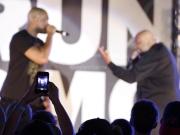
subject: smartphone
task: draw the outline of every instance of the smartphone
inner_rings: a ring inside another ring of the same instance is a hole
[[[49,77],[49,73],[47,72],[37,72],[36,83],[36,87],[35,92],[38,93],[43,93],[48,94],[48,89]]]

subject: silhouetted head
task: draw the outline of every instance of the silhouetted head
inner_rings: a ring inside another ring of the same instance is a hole
[[[75,135],[95,135],[93,134],[100,135],[111,135],[112,133],[112,128],[110,124],[107,120],[98,118],[94,119],[92,119],[88,120],[81,124],[81,126],[80,126],[77,134]]]
[[[54,135],[54,134],[51,128],[48,124],[44,122],[39,120],[36,120],[26,125],[22,130],[19,135]]]
[[[32,120],[42,120],[42,121],[56,125],[56,121],[54,117],[51,112],[48,112],[43,110],[39,110],[39,111],[34,112],[32,118]]]
[[[115,120],[111,123],[113,130],[119,129],[117,130],[121,129],[119,130],[121,131],[123,135],[132,135],[133,134],[133,130],[130,124],[127,120],[123,119],[117,119]],[[117,128],[118,127],[120,128]]]
[[[159,134],[162,135],[179,135],[180,133],[180,101],[174,101],[169,103],[168,103],[165,108],[163,114],[161,121],[161,124]]]
[[[133,127],[134,127],[135,131],[136,132],[145,134],[143,133],[150,133],[152,129],[153,129],[157,126],[158,116],[158,110],[156,106],[152,101],[148,100],[139,100],[139,101],[135,103],[131,111],[131,117],[130,122]]]

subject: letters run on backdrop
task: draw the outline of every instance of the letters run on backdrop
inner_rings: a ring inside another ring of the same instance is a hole
[[[160,32],[166,24],[160,25],[156,22],[162,22],[157,19],[161,17],[161,9],[164,9],[163,4],[159,4],[159,2],[168,3],[167,0],[163,1],[149,0],[145,2],[141,0],[136,1],[132,0],[121,1],[117,0],[54,0],[53,2],[50,0],[39,0],[35,1],[27,0],[22,1],[16,0],[0,0],[0,72],[0,87],[1,87],[7,72],[9,57],[9,43],[14,33],[15,33],[24,28],[27,20],[27,15],[30,9],[35,6],[43,8],[48,12],[49,18],[49,23],[55,25],[60,30],[65,30],[71,35],[65,38],[58,34],[55,34],[53,41],[53,47],[49,58],[49,62],[46,67],[50,74],[50,80],[54,82],[59,87],[61,100],[71,118],[76,130],[80,123],[88,119],[98,117],[105,118],[111,122],[112,121],[117,118],[124,118],[129,120],[130,116],[130,111],[135,99],[136,83],[129,84],[113,76],[113,75],[104,62],[101,56],[97,51],[99,46],[105,46],[109,51],[112,61],[119,66],[125,66],[127,62],[129,54],[133,48],[132,44],[133,38],[140,30],[145,29],[153,30],[161,39],[162,37]],[[40,34],[39,38],[45,40],[46,35]],[[170,12],[171,6],[165,8]],[[162,8],[158,6],[158,12],[156,13],[157,5],[162,6]],[[52,113],[55,113],[53,106],[52,107]],[[132,4],[131,8],[128,7]]]

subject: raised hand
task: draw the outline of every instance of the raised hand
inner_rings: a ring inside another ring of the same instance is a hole
[[[139,49],[135,49],[135,51],[134,49],[131,55],[131,59],[133,60],[140,54],[140,50]]]
[[[101,54],[103,57],[106,63],[109,64],[111,61],[109,54],[107,50],[104,50],[104,46],[100,47],[98,49]]]
[[[37,98],[41,96],[45,96],[45,94],[43,93],[35,93],[36,80],[36,76],[33,82],[33,83],[29,89],[23,97],[23,99],[27,102],[25,103],[29,103],[33,101]]]
[[[52,25],[47,25],[46,30],[47,34],[54,34],[56,31],[56,27]]]
[[[53,103],[59,101],[59,90],[54,83],[50,82],[49,82],[48,86],[49,92],[49,97],[52,102]]]
[[[75,133],[73,127],[73,126],[69,117],[66,111],[62,105],[59,98],[59,90],[54,83],[50,82],[49,82],[48,86],[49,92],[49,97],[53,104],[57,115],[58,117],[58,121],[61,128],[62,134],[65,135],[75,135]]]

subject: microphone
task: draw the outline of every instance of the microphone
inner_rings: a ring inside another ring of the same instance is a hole
[[[141,57],[139,53],[140,53],[140,50],[135,50],[132,54],[127,64],[126,69],[128,69],[132,66],[130,65],[133,65],[133,63],[136,59],[137,61],[137,57],[139,60]]]
[[[130,58],[127,64],[126,69],[129,69],[133,62],[133,60],[134,59]]]
[[[63,36],[68,36],[69,34],[67,32],[63,31],[56,30],[56,33],[58,33],[62,35]]]

